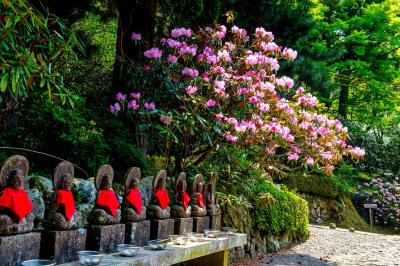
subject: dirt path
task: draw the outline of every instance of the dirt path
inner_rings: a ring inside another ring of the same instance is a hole
[[[295,246],[283,251],[272,254],[268,254],[251,261],[244,261],[234,265],[236,266],[243,265],[259,266],[276,265],[310,265],[314,266],[339,265],[400,265],[400,236],[385,235],[361,232],[357,231],[353,233],[343,229],[337,229],[333,230],[322,226],[310,226],[311,234],[309,239],[304,243]]]

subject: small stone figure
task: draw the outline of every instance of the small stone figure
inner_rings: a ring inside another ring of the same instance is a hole
[[[143,221],[146,217],[146,209],[143,205],[141,193],[138,187],[139,185],[139,181],[141,177],[141,173],[140,168],[136,167],[131,167],[128,171],[125,177],[125,183],[124,181],[125,189],[125,193],[122,212],[123,214],[123,220],[127,222],[136,222]]]
[[[121,219],[121,213],[120,204],[116,195],[112,188],[112,185],[114,174],[113,168],[109,165],[102,165],[99,169],[95,179],[95,185],[98,192],[95,205],[88,218],[89,223],[93,225],[107,225],[118,224]]]
[[[74,167],[70,162],[64,161],[57,165],[54,172],[53,186],[55,191],[51,199],[50,208],[46,216],[45,220],[44,225],[46,229],[55,230],[68,230],[77,229],[83,226],[83,221],[81,213],[77,211],[75,205],[73,196],[71,188],[73,182],[74,174]]]
[[[175,189],[176,194],[175,195],[174,202],[171,208],[171,216],[181,218],[186,218],[190,217],[191,213],[191,206],[188,206],[189,202],[190,202],[190,198],[186,191],[187,187],[186,178],[186,173],[182,172],[183,173],[180,173],[178,178],[177,181]]]
[[[206,215],[207,213],[206,207],[204,203],[203,194],[204,183],[203,182],[203,175],[199,174],[195,176],[193,184],[193,194],[191,208],[191,216],[198,217],[202,217]]]
[[[217,202],[217,200],[214,193],[215,193],[215,187],[217,179],[215,173],[211,172],[210,179],[208,183],[204,192],[204,197],[206,201],[206,207],[208,216],[209,215],[219,215],[221,214],[221,210],[220,206]]]
[[[165,170],[160,170],[153,182],[153,193],[151,202],[147,209],[147,217],[151,219],[166,219],[170,217],[170,208],[169,206],[170,200],[166,186],[166,179],[167,175]]]
[[[0,235],[9,235],[29,232],[33,229],[35,216],[32,211],[33,210],[33,206],[24,188],[25,178],[29,169],[29,162],[24,156],[15,155],[6,160],[0,172],[0,188],[1,192],[0,199]]]

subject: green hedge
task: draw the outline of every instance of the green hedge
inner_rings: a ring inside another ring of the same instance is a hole
[[[308,238],[309,234],[308,209],[307,203],[305,200],[291,192],[277,189],[272,183],[264,182],[254,186],[252,196],[252,200],[254,203],[254,218],[253,220],[257,228],[268,232],[268,233],[280,235],[280,234],[284,234],[294,239],[302,240]],[[260,201],[261,196],[266,193],[270,193],[275,200],[269,204],[263,204]]]
[[[288,188],[293,189],[301,193],[311,194],[331,198],[336,198],[342,190],[341,182],[334,176],[317,175],[303,174],[298,174],[296,175],[291,175],[284,179],[283,182]]]

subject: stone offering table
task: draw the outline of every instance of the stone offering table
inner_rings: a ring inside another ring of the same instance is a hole
[[[100,265],[117,266],[132,266],[136,265],[157,266],[161,266],[174,265],[180,263],[180,265],[203,265],[224,266],[228,265],[229,250],[247,244],[247,234],[236,234],[232,236],[215,239],[206,239],[206,241],[200,242],[190,242],[185,246],[181,246],[169,244],[166,250],[154,251],[142,249],[136,257],[120,257],[117,253],[106,255]],[[61,264],[64,266],[80,266],[79,262],[72,262],[74,263]]]
[[[39,257],[40,248],[41,234],[34,232],[29,233],[21,234],[6,236],[0,236],[0,265],[5,266],[19,266],[22,261],[33,259],[38,259]]]

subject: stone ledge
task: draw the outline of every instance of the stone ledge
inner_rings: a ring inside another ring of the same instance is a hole
[[[139,265],[154,266],[165,266],[179,263],[224,251],[247,244],[247,234],[237,234],[233,236],[215,239],[208,239],[203,242],[191,242],[186,246],[173,245],[169,243],[166,250],[158,251],[154,251],[142,249],[136,257],[122,257],[115,253],[106,255],[100,265],[117,266],[135,266]],[[72,262],[74,263],[61,264],[64,266],[80,266],[79,262]]]

